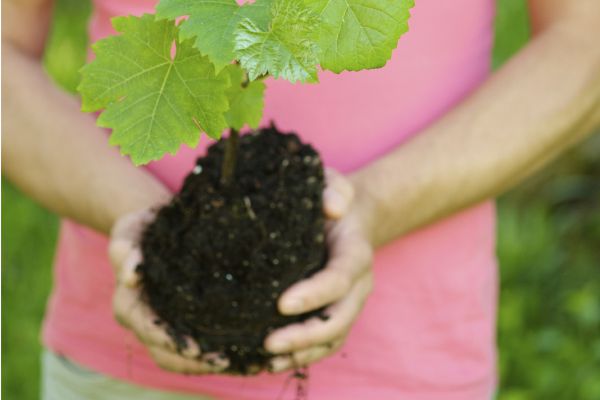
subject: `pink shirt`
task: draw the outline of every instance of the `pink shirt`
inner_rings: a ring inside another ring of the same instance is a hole
[[[495,337],[496,275],[493,203],[487,202],[408,235],[377,251],[375,262],[375,288],[341,351],[310,368],[309,399],[409,399],[413,400],[490,399],[495,385]],[[493,0],[454,0],[450,1],[418,1],[410,21],[410,32],[402,38],[391,60],[384,69],[338,75],[323,72],[320,85],[292,85],[283,81],[269,81],[264,122],[275,120],[281,129],[295,131],[318,148],[327,164],[347,173],[358,168],[404,142],[449,110],[488,76],[492,37]],[[48,307],[43,336],[45,345],[94,370],[141,385],[177,391],[206,394],[225,399],[276,399],[288,375],[263,375],[248,378],[219,376],[184,376],[163,371],[156,366],[132,334],[119,327],[112,318],[111,303],[114,282],[107,255],[107,239],[82,226],[64,220],[61,230],[55,266],[55,285]],[[109,20],[111,16],[151,12],[154,0],[96,0],[90,28],[92,42],[113,32]],[[177,189],[209,141],[203,138],[198,149],[182,149],[176,157],[168,157],[147,167],[173,190]],[[285,398],[294,398],[291,388]]]

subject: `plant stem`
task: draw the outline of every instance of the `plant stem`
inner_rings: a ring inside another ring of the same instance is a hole
[[[230,129],[230,134],[225,144],[225,149],[224,156],[222,164],[221,173],[221,184],[225,186],[230,185],[233,178],[234,173],[236,165],[238,146],[239,132],[235,129]]]

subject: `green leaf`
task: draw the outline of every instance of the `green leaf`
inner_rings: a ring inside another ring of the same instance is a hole
[[[230,76],[231,85],[227,91],[230,107],[225,116],[230,127],[240,131],[246,124],[254,129],[258,128],[261,120],[264,106],[264,96],[265,84],[260,80],[249,82],[245,82],[244,71],[237,65],[231,65],[227,70]]]
[[[173,19],[188,15],[188,19],[182,22],[180,28],[180,40],[195,38],[194,45],[203,54],[207,55],[219,71],[232,62],[234,58],[234,31],[242,20],[249,19],[259,26],[267,29],[270,16],[270,9],[272,0],[259,0],[252,4],[240,6],[233,0],[161,0],[156,9],[157,17]]]
[[[382,67],[391,57],[392,51],[396,48],[398,40],[402,34],[408,31],[408,19],[410,15],[410,8],[414,6],[414,0],[305,0],[305,2],[321,19],[318,44],[320,49],[319,60],[322,68],[338,73],[345,70],[356,71],[364,69],[373,69]]]
[[[93,47],[97,58],[82,69],[82,81],[78,89],[82,95],[84,111],[105,110],[98,120],[98,125],[114,129],[109,143],[121,146],[121,153],[130,155],[133,162],[137,165],[161,158],[167,152],[174,154],[181,145],[195,146],[198,142],[200,128],[213,138],[218,138],[227,125],[224,115],[228,108],[226,90],[229,85],[229,76],[225,74],[216,75],[212,63],[192,47],[191,40],[176,44],[176,55],[172,57],[171,52],[178,34],[178,29],[172,21],[155,21],[153,14],[141,17],[119,17],[113,19],[113,26],[120,34],[96,42]]]
[[[270,27],[266,30],[248,18],[243,20],[235,31],[235,54],[241,65],[248,73],[251,80],[264,75],[269,74],[277,78],[281,77],[290,81],[313,82],[317,81],[317,47],[314,39],[314,33],[319,26],[319,19],[299,0],[276,0],[272,6]]]

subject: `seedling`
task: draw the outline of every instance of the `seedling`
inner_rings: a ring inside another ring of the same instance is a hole
[[[118,34],[94,43],[95,60],[83,67],[80,88],[84,112],[102,111],[97,124],[112,129],[110,144],[115,145],[138,166],[161,158],[167,153],[175,154],[182,144],[195,147],[202,131],[215,140],[229,129],[229,138],[211,147],[172,202],[158,212],[157,219],[146,229],[142,242],[144,261],[139,267],[146,298],[180,344],[183,335],[196,339],[203,350],[224,353],[230,360],[230,371],[245,373],[251,365],[264,366],[270,355],[261,347],[265,337],[272,329],[310,317],[323,315],[318,311],[293,317],[284,317],[277,312],[276,299],[286,288],[324,266],[327,256],[322,209],[323,169],[317,153],[294,135],[281,135],[274,128],[262,130],[260,135],[237,137],[243,127],[257,129],[262,117],[266,77],[304,83],[318,83],[319,68],[337,73],[382,67],[390,58],[400,36],[408,29],[407,22],[414,0],[259,0],[239,6],[235,0],[160,0],[155,14],[113,18],[113,25]]]
[[[399,38],[408,28],[409,9],[414,5],[414,0],[259,0],[250,4],[238,5],[235,0],[161,0],[156,8],[156,15],[115,17],[112,24],[119,34],[98,41],[92,47],[97,58],[82,69],[83,78],[79,88],[83,101],[82,110],[88,112],[103,111],[97,121],[100,126],[112,129],[110,143],[117,146],[137,165],[145,164],[168,153],[174,154],[182,144],[192,147],[197,145],[201,131],[216,140],[228,128],[234,133],[246,126],[257,128],[261,120],[265,87],[264,78],[270,76],[294,82],[318,83],[318,67],[338,73],[383,67],[390,58]]]

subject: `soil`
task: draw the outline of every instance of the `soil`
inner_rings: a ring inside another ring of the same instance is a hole
[[[209,147],[206,157],[199,158],[193,172],[188,175],[181,190],[168,205],[159,210],[156,219],[146,228],[142,240],[144,260],[138,267],[142,280],[143,294],[171,335],[183,349],[185,335],[195,339],[204,353],[217,352],[230,360],[229,372],[243,374],[248,373],[251,366],[265,367],[270,355],[262,346],[268,333],[279,327],[314,316],[323,316],[321,310],[293,317],[280,315],[275,303],[282,292],[296,282],[309,276],[323,267],[327,257],[322,206],[324,175],[321,160],[311,145],[303,144],[295,134],[282,134],[272,127],[239,138],[238,159],[232,183],[225,187],[220,182],[221,163],[224,155],[225,139]]]

